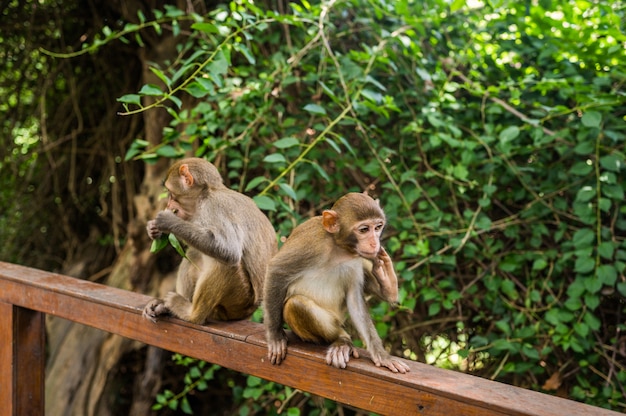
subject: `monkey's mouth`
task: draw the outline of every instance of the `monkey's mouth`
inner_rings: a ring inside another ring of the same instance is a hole
[[[374,259],[377,257],[378,253],[378,251],[373,251],[369,252],[363,251],[358,251],[358,254],[362,257],[370,259]]]

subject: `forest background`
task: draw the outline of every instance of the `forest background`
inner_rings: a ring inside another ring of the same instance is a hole
[[[252,196],[270,218],[280,237],[348,191],[367,191],[379,199],[389,219],[384,244],[392,256],[400,281],[400,308],[372,302],[370,311],[387,346],[396,355],[624,412],[626,408],[626,253],[625,156],[626,6],[620,1],[345,0],[288,2],[281,0],[194,1],[4,0],[0,9],[0,207],[1,259],[155,295],[170,282],[180,257],[172,248],[152,255],[144,224],[158,212],[164,171],[173,158],[190,155],[204,156],[218,167],[229,187]],[[355,410],[279,385],[171,354],[65,321],[49,319],[45,410],[48,415],[170,414],[178,412],[202,414],[346,414]]]

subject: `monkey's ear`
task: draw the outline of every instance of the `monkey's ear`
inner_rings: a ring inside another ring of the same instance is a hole
[[[182,164],[179,169],[179,173],[181,177],[181,181],[182,181],[185,188],[190,188],[192,185],[193,187],[194,179],[191,173],[187,164]]]
[[[338,215],[336,211],[330,210],[325,210],[322,214],[322,224],[325,230],[330,233],[336,233],[339,231],[340,227],[338,220]]]

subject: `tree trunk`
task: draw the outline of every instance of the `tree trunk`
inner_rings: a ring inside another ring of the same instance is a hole
[[[161,375],[164,353],[157,349],[108,333],[49,316],[47,323],[49,350],[46,372],[46,414],[50,416],[77,416],[129,414],[134,415],[147,415],[152,413],[150,409],[161,386]],[[135,214],[128,225],[129,235],[108,276],[103,283],[109,286],[138,291],[156,296],[173,287],[173,271],[168,269],[161,271],[156,263],[159,256],[150,253],[150,242],[145,229],[146,223],[160,208],[158,198],[162,191],[162,182],[168,163],[166,159],[152,165],[146,165],[140,194],[133,197]],[[148,62],[161,63],[176,56],[176,40],[165,34],[141,51],[143,84],[160,84],[160,80],[148,69]],[[163,128],[169,123],[169,116],[163,108],[144,111],[145,139],[153,145],[161,143]],[[128,354],[141,357],[145,361],[128,372],[128,366],[123,361]],[[85,267],[83,263],[62,272],[82,279]],[[130,15],[136,16],[136,11],[123,10]]]

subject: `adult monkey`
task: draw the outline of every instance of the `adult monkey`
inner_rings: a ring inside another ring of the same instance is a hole
[[[269,220],[249,197],[228,188],[223,183],[222,178],[214,165],[201,158],[189,158],[177,162],[170,167],[164,184],[169,194],[166,208],[147,224],[147,230],[151,239],[159,238],[164,233],[171,233],[188,244],[186,256],[179,267],[175,292],[169,292],[164,299],[154,299],[145,306],[142,316],[155,322],[159,315],[169,313],[179,318],[201,325],[208,320],[235,320],[247,318],[255,311],[261,299],[263,284],[268,262],[277,249],[276,234]]]
[[[313,217],[296,228],[270,263],[264,289],[264,316],[268,346],[268,358],[272,364],[279,364],[285,359],[287,351],[287,338],[282,326],[284,320],[302,340],[320,343],[330,343],[326,356],[327,363],[338,368],[345,368],[351,355],[358,359],[358,352],[354,349],[349,335],[344,328],[346,308],[375,365],[386,367],[394,372],[404,373],[410,370],[407,364],[387,353],[369,315],[363,291],[371,292],[391,303],[397,303],[398,292],[396,276],[391,259],[379,242],[385,223],[385,216],[378,203],[366,194],[348,193],[338,200],[331,209],[324,211],[321,216]]]

